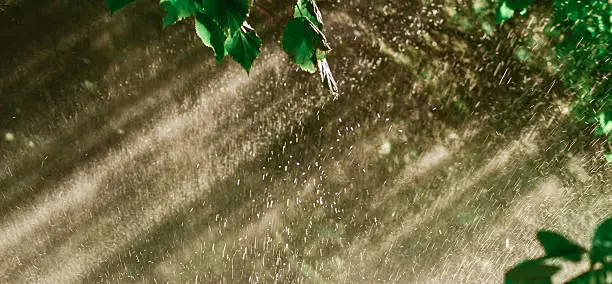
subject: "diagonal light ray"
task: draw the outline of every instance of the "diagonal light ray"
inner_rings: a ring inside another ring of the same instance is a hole
[[[157,148],[160,141],[172,139],[186,127],[196,122],[204,124],[204,137],[218,130],[210,123],[216,121],[210,116],[214,114],[206,109],[214,101],[216,107],[227,108],[234,104],[239,97],[236,89],[249,84],[249,80],[234,80],[232,84],[225,86],[224,96],[213,96],[209,93],[203,95],[200,103],[202,110],[196,107],[193,114],[188,113],[181,116],[171,113],[163,119],[144,136],[135,135],[126,141],[125,148],[112,152],[106,157],[98,161],[94,161],[93,166],[83,170],[68,178],[65,186],[59,186],[60,189],[68,186],[68,190],[56,190],[54,195],[42,197],[30,208],[23,213],[14,213],[13,216],[7,218],[0,231],[0,251],[10,252],[12,247],[22,245],[22,240],[48,224],[50,220],[58,218],[66,212],[78,212],[93,206],[100,206],[112,201],[112,199],[100,200],[98,192],[100,184],[95,182],[104,180],[106,176],[117,170],[126,169],[133,159]],[[275,65],[276,60],[269,60],[263,68],[257,68],[252,74],[252,79],[260,76]],[[169,190],[169,196],[161,199],[171,203],[169,208],[176,208],[179,203],[172,203],[171,200],[176,199]],[[144,106],[155,103],[145,99]],[[160,219],[155,222],[148,224],[149,228],[155,226]],[[138,230],[129,230],[134,236],[138,235]],[[2,271],[11,270],[3,266]],[[81,182],[70,183],[73,179]],[[180,199],[175,202],[186,202]]]

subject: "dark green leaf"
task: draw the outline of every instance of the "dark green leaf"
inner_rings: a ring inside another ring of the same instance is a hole
[[[533,4],[534,0],[506,0],[506,4],[510,9],[517,10],[522,10],[527,8],[531,5]]]
[[[319,9],[314,0],[299,0],[295,7],[294,18],[304,17],[311,21],[314,25],[321,29],[323,28],[323,22],[321,13]]]
[[[246,71],[249,72],[253,62],[260,53],[260,50],[262,42],[253,29],[245,22],[240,29],[232,33],[225,43],[225,48],[235,61],[241,64]]]
[[[206,13],[216,20],[221,27],[231,29],[232,33],[241,29],[243,23],[246,19],[249,11],[249,0],[202,0],[202,7]]]
[[[160,6],[166,11],[166,15],[163,20],[163,26],[166,27],[170,25],[175,23],[178,19],[179,17],[177,9],[168,1],[160,2]]]
[[[217,62],[220,62],[227,53],[225,46],[226,36],[222,30],[217,23],[213,21],[211,17],[205,14],[201,13],[197,13],[196,17],[195,26],[196,32],[199,37],[205,45],[213,49],[214,51]]]
[[[538,239],[544,248],[547,257],[560,257],[572,261],[576,262],[580,261],[582,254],[586,252],[586,250],[580,246],[573,243],[561,235],[553,232],[547,231],[540,231],[537,235]]]
[[[590,270],[574,278],[567,282],[567,284],[606,284],[611,282],[606,280],[606,271],[603,269],[598,269],[596,270]]]
[[[319,49],[325,51],[330,49],[324,36],[318,28],[306,18],[301,17],[291,19],[284,29],[282,42],[282,46],[285,51],[292,59],[294,63],[304,70],[313,73],[316,71],[316,60],[315,52]]]
[[[506,272],[505,279],[505,284],[533,283],[540,283],[542,284],[551,283],[550,278],[561,269],[556,266],[548,265],[544,264],[540,258],[535,260],[528,260],[521,263],[516,266],[510,270]]]
[[[161,0],[160,6],[165,9],[167,13],[164,19],[164,27],[168,26],[176,22],[189,17],[196,12],[196,8],[195,8],[193,0]]]
[[[130,3],[136,1],[134,0],[106,0],[106,4],[108,9],[111,11],[111,15],[114,13],[118,10],[122,8],[126,5]]]
[[[612,261],[612,218],[608,218],[602,223],[598,227],[595,232],[590,256],[591,263],[601,262],[605,265],[609,266]]]

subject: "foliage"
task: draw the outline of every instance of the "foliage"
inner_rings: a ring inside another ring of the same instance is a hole
[[[599,225],[595,232],[592,243],[592,247],[590,252],[559,234],[548,231],[540,231],[536,234],[538,240],[545,250],[545,256],[539,258],[523,261],[505,273],[505,284],[532,283],[551,283],[551,277],[562,269],[559,265],[550,263],[551,260],[558,259],[570,261],[576,263],[580,262],[583,255],[588,254],[589,256],[590,266],[589,270],[579,275],[566,283],[588,283],[595,284],[612,283],[612,218],[608,218]]]
[[[160,6],[167,12],[163,22],[164,28],[179,21],[189,18],[195,18],[195,32],[205,45],[213,50],[217,62],[221,62],[224,57],[229,55],[245,69],[248,74],[254,61],[261,52],[262,41],[247,21],[250,7],[250,0],[160,0]],[[322,16],[315,0],[297,0],[294,10],[294,16],[285,27],[282,42],[282,47],[296,65],[303,70],[314,74],[318,68],[323,85],[329,88],[333,94],[337,93],[338,89],[328,64],[326,58],[331,49],[323,32],[323,25]],[[112,14],[135,0],[106,0],[106,5]]]
[[[534,0],[502,0],[499,6],[497,11],[498,11],[496,19],[498,24],[500,24],[504,21],[510,19],[515,13],[515,11],[519,11],[520,14],[525,14],[528,7],[533,4]]]
[[[599,122],[595,135],[603,135],[608,138],[608,160],[612,162],[612,148],[610,143],[612,139],[612,18],[612,4],[606,0],[552,0],[554,14],[549,25],[545,28],[545,34],[555,45],[556,58],[554,63],[559,67],[561,75],[567,87],[571,89],[575,98],[572,107],[573,112],[579,120],[589,123]],[[533,0],[501,0],[496,15],[498,23],[502,23],[516,15],[515,11],[525,14],[529,6],[533,4]]]
[[[285,51],[301,69],[313,73],[319,68],[322,81],[333,93],[337,93],[337,87],[325,58],[331,49],[323,32],[323,23],[320,11],[313,0],[299,0],[294,10],[294,16],[285,27],[283,34],[282,46]]]

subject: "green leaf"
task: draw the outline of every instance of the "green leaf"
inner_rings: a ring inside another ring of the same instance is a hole
[[[195,25],[196,33],[203,43],[214,50],[215,57],[217,62],[221,62],[223,58],[227,53],[225,47],[226,35],[216,22],[213,21],[211,17],[203,13],[197,13],[196,18]]]
[[[328,53],[328,51],[324,51],[319,49],[316,49],[315,55],[317,59],[317,60],[321,60],[325,59]]]
[[[331,50],[322,32],[307,19],[302,17],[291,19],[285,27],[282,40],[282,46],[285,51],[293,61],[296,64],[302,69],[311,73],[316,72],[316,64],[317,60],[315,54],[317,48],[323,51]]]
[[[579,2],[575,0],[564,0],[566,1],[562,1],[564,8],[564,12],[566,13],[567,17],[570,21],[575,22],[579,19],[580,7],[581,4],[577,3]]]
[[[534,0],[506,0],[505,3],[508,8],[515,10],[522,10],[527,8],[531,5],[533,4]]]
[[[111,15],[128,4],[135,1],[136,0],[106,0],[106,4],[108,9],[111,11]]]
[[[204,11],[216,20],[222,28],[229,28],[232,32],[240,30],[248,15],[249,9],[249,0],[202,0],[202,7]]]
[[[606,281],[606,271],[603,269],[598,269],[594,270],[590,270],[568,281],[567,284],[602,284],[611,283],[608,281]]]
[[[193,0],[161,0],[160,5],[167,13],[163,21],[164,23],[164,27],[171,25],[185,18],[189,17],[197,11],[195,6]]]
[[[591,263],[599,262],[604,264],[608,264],[612,263],[612,216],[600,224],[596,230],[594,235],[590,257]]]
[[[497,10],[496,19],[497,24],[500,24],[509,19],[514,15],[514,10],[509,7],[508,8],[507,2],[504,1],[498,8]]]
[[[242,65],[245,70],[249,72],[253,62],[260,53],[262,42],[253,29],[245,22],[239,30],[233,32],[225,42],[225,48],[235,61]]]
[[[314,0],[299,0],[295,7],[294,14],[294,18],[304,17],[311,21],[317,27],[322,30],[323,28],[323,24],[322,15],[319,9]]]
[[[586,252],[586,250],[580,246],[573,243],[561,235],[553,232],[547,231],[540,231],[536,234],[538,239],[544,248],[547,257],[559,257],[564,258],[568,260],[576,262],[580,261],[582,254]]]
[[[528,260],[521,263],[516,266],[510,270],[506,272],[505,277],[505,284],[533,283],[551,283],[550,278],[561,269],[557,266],[548,265],[544,264],[541,259],[536,259],[534,260]]]
[[[177,9],[172,5],[170,1],[164,1],[160,3],[160,6],[167,12],[166,15],[163,20],[163,26],[166,27],[170,25],[175,23],[179,18],[179,13]]]
[[[604,135],[608,135],[608,134],[612,133],[612,110],[606,112],[602,112],[599,116],[599,123]]]

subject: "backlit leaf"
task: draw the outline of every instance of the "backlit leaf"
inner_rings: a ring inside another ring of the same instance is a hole
[[[612,133],[612,110],[607,112],[602,112],[599,116],[599,123],[604,135],[608,135],[608,134]]]
[[[315,55],[317,48],[324,51],[330,49],[324,36],[318,28],[306,18],[300,17],[291,19],[286,26],[283,34],[282,45],[283,48],[293,61],[296,64],[302,69],[311,73],[316,72],[316,67],[317,59]]]
[[[171,25],[185,18],[189,17],[196,12],[196,8],[195,8],[193,0],[161,0],[160,5],[167,13],[163,21],[164,23],[164,27]]]
[[[262,42],[253,29],[245,22],[239,30],[233,32],[225,42],[225,48],[235,61],[242,65],[245,70],[249,73],[253,62],[260,53]]]
[[[319,9],[314,0],[299,0],[295,7],[294,14],[294,18],[304,17],[311,21],[314,25],[321,29],[323,28],[323,22],[321,13]]]
[[[514,14],[514,10],[509,7],[508,8],[507,2],[504,1],[498,8],[496,16],[496,22],[499,24],[503,23],[506,20],[510,19]]]
[[[205,45],[213,49],[214,51],[217,62],[220,62],[227,53],[225,46],[226,36],[225,34],[216,22],[213,21],[211,17],[207,15],[202,13],[197,13],[196,18],[195,25],[196,33]]]
[[[243,23],[246,19],[249,11],[249,0],[201,0],[202,6],[205,12],[215,19],[222,28],[229,28],[234,32],[240,30]]]

